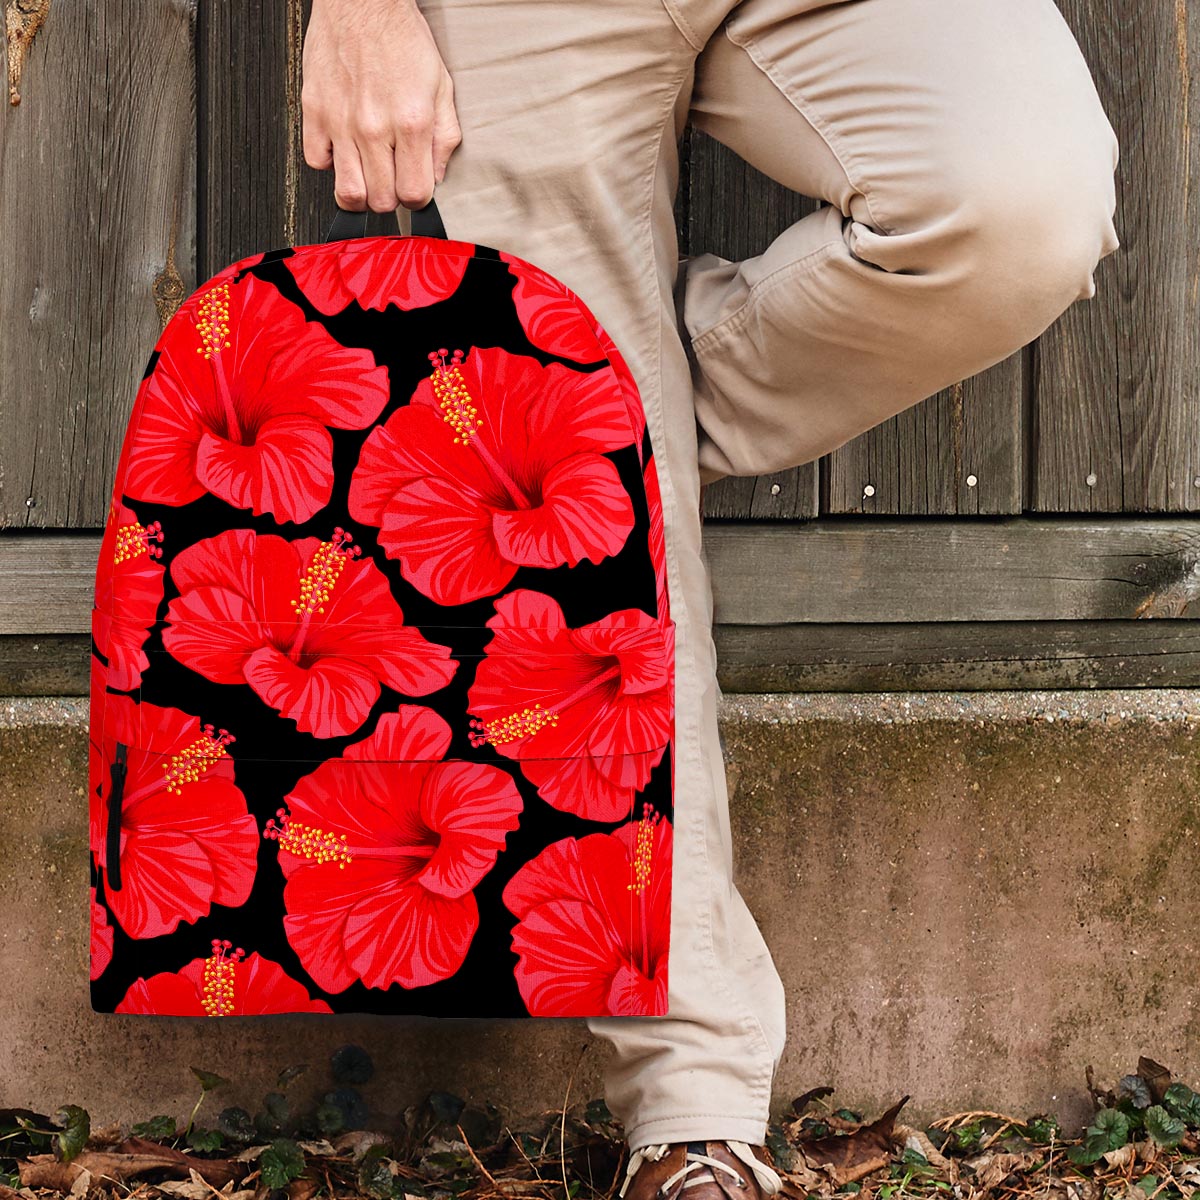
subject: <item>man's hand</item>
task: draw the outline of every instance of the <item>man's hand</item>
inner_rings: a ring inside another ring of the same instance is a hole
[[[317,169],[334,168],[336,202],[346,210],[388,212],[400,205],[420,208],[431,199],[435,183],[442,180],[449,156],[462,139],[454,104],[452,81],[416,0],[314,0],[303,47],[303,144],[306,163]]]

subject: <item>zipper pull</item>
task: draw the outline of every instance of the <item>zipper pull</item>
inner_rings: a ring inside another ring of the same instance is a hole
[[[115,757],[111,765],[108,801],[108,818],[105,855],[106,889],[117,891],[121,890],[120,861],[120,836],[122,812],[122,804],[127,768],[126,756],[127,745],[117,741]]]

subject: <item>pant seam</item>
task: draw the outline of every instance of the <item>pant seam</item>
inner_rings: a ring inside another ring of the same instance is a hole
[[[704,44],[685,16],[676,0],[661,0],[663,6],[680,32],[686,39],[694,50],[698,52],[702,49]]]
[[[810,269],[831,256],[838,246],[844,244],[840,239],[834,239],[816,248],[801,258],[781,266],[752,285],[745,302],[733,313],[694,336],[691,340],[694,351],[698,354],[703,350],[702,343],[707,346],[744,324],[753,308],[780,283],[784,282],[802,268]]]
[[[744,37],[738,40],[726,24],[724,31],[726,37],[745,52],[750,61],[767,77],[780,93],[814,129],[822,139],[841,167],[852,187],[862,196],[874,227],[885,235],[895,232],[891,223],[878,220],[878,198],[871,187],[855,177],[857,170],[852,174],[849,163],[858,161],[853,152],[843,149],[841,139],[816,112],[811,102],[796,93],[794,85],[780,78],[773,65],[752,37]]]

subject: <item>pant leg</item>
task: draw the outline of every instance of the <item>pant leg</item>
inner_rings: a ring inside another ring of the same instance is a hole
[[[635,1148],[655,1141],[717,1138],[762,1141],[767,1117],[771,1079],[784,1037],[783,990],[762,938],[734,885],[725,775],[717,724],[716,657],[711,635],[712,598],[701,539],[696,429],[690,367],[679,332],[674,289],[678,263],[673,206],[678,178],[676,143],[686,111],[696,50],[714,22],[696,28],[661,0],[420,0],[451,75],[463,136],[436,196],[449,235],[510,251],[546,269],[579,294],[627,358],[645,406],[662,497],[668,590],[676,632],[674,861],[667,1017],[596,1019],[590,1025],[612,1045],[607,1096]]]
[[[929,395],[994,364],[1037,336],[1075,300],[1095,294],[1093,269],[1119,242],[1113,225],[1117,142],[1079,47],[1052,0],[859,0],[851,4],[810,0],[741,0],[697,60],[692,121],[787,187],[830,202],[786,230],[760,255],[737,263],[706,253],[687,262],[679,283],[695,383],[701,480],[772,472],[813,460]]]

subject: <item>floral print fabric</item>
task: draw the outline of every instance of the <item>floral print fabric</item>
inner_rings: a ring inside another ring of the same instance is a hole
[[[659,1016],[667,1011],[673,802],[674,628],[669,611],[662,504],[644,407],[625,360],[581,300],[542,270],[510,255],[462,241],[390,237],[289,249],[236,264],[197,290],[164,331],[138,393],[119,461],[97,570],[92,625],[91,753],[89,762],[91,982],[95,1011],[198,1016],[344,1011],[465,1016]]]

